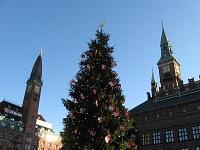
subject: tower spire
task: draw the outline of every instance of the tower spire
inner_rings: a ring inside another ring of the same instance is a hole
[[[42,80],[42,58],[41,53],[37,58],[32,69],[32,71],[30,76],[30,80],[35,80],[41,82]]]
[[[152,73],[151,84],[151,88],[152,98],[154,99],[156,96],[156,92],[158,91],[157,88],[157,81],[156,83],[154,72],[152,67]]]
[[[180,65],[173,55],[172,47],[169,41],[165,31],[163,23],[162,24],[162,31],[160,44],[161,52],[161,56],[157,64],[159,68],[160,79],[161,87],[164,89],[170,88],[178,85],[181,80],[180,71]]]
[[[158,62],[159,65],[161,63],[172,59],[174,59],[173,54],[172,47],[169,41],[166,33],[164,28],[163,21],[162,23],[162,31],[160,43],[161,53],[161,57],[159,61]]]
[[[152,69],[152,73],[151,84],[156,83],[154,72],[153,67]]]
[[[24,97],[22,108],[22,114],[23,121],[25,125],[24,131],[26,134],[25,140],[26,139],[30,139],[28,143],[26,144],[29,144],[31,150],[34,149],[35,141],[36,141],[35,132],[36,121],[38,113],[39,104],[41,91],[42,83],[43,85],[42,78],[42,58],[39,54],[33,66],[30,77],[27,81],[27,84]]]
[[[166,45],[166,44],[170,46],[171,46],[168,39],[166,34],[165,31],[164,26],[162,21],[162,33],[161,37],[160,46]]]

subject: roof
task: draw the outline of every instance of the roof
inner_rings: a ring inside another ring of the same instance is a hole
[[[4,101],[0,102],[0,105],[4,107],[9,107],[13,110],[19,110],[17,111],[22,112],[22,107],[21,107],[6,100],[2,100]]]
[[[46,121],[42,115],[40,114],[38,114],[37,119],[39,120]]]
[[[165,108],[175,106],[181,104],[186,104],[184,103],[199,101],[200,103],[200,91],[196,91],[192,92],[178,96],[178,95],[173,97],[169,97],[165,99],[159,100],[155,102],[156,101],[148,100],[137,106],[131,110],[130,111],[130,112],[135,114],[139,113],[143,113],[156,110],[163,108]]]
[[[32,71],[30,77],[31,80],[36,80],[41,81],[42,75],[42,59],[41,55],[39,55],[36,60],[32,69]]]

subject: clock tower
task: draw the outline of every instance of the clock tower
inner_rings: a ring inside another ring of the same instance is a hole
[[[23,114],[23,121],[25,125],[25,130],[24,128],[25,136],[25,149],[30,149],[30,150],[34,149],[34,146],[38,144],[34,142],[36,141],[35,137],[35,132],[36,120],[38,115],[38,111],[40,98],[42,83],[43,85],[42,78],[42,60],[41,53],[37,58],[32,69],[32,71],[30,77],[27,81],[27,86],[25,92],[22,108]]]
[[[160,45],[161,51],[161,56],[157,64],[158,65],[160,78],[161,88],[166,89],[166,90],[171,88],[174,87],[178,86],[181,81],[182,81],[181,76],[180,69],[180,65],[173,55],[172,47],[170,43],[164,30],[163,25],[162,26],[162,32]]]

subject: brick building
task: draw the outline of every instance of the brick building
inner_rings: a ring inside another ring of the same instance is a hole
[[[24,96],[22,107],[10,102],[9,101],[4,99],[0,104],[0,150],[34,150],[38,149],[38,144],[40,143],[40,139],[44,141],[44,137],[47,135],[45,134],[42,135],[46,135],[43,137],[40,136],[42,129],[48,130],[49,136],[51,132],[51,135],[53,135],[48,137],[53,137],[54,133],[52,129],[53,128],[47,128],[45,125],[47,124],[45,120],[43,118],[41,121],[41,115],[38,115],[38,111],[40,99],[41,89],[43,83],[42,80],[42,59],[41,55],[39,55],[36,60],[31,73],[30,77],[27,81],[27,84]],[[55,144],[55,148],[45,148],[42,150],[57,150],[57,149],[61,144],[58,137],[59,142],[55,141],[59,144]],[[40,123],[42,122],[43,124]]]
[[[158,65],[160,81],[160,88],[157,84],[154,75],[152,71],[151,90],[151,95],[148,91],[147,96],[147,100],[130,111],[134,116],[136,123],[136,127],[138,130],[139,143],[138,141],[139,150],[200,150],[200,80],[196,81],[195,82],[194,78],[188,79],[188,83],[183,83],[181,76],[180,65],[176,59],[173,54],[172,48],[170,43],[163,28],[162,27],[162,32],[160,45],[161,51],[161,56],[157,64]]]

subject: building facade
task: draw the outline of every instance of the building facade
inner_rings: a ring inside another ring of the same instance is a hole
[[[59,134],[53,131],[52,124],[45,121],[45,119],[41,116],[43,115],[38,115],[38,118],[36,122],[36,134],[38,138],[38,150],[59,150],[62,146],[61,142],[61,138]]]
[[[161,51],[161,56],[157,64],[158,65],[160,81],[160,88],[155,79],[153,71],[152,70],[151,89],[151,93],[147,92],[147,100],[141,104],[137,106],[130,111],[134,117],[136,123],[136,127],[138,131],[138,136],[139,140],[138,145],[139,150],[200,150],[200,80],[195,81],[194,78],[188,79],[188,83],[183,83],[181,76],[181,71],[179,62],[176,59],[173,54],[172,47],[169,41],[163,27],[162,32],[160,45]]]
[[[24,96],[24,98],[22,106],[19,106],[4,99],[0,104],[0,150],[37,150],[39,146],[40,141],[42,140],[43,141],[48,139],[40,136],[42,132],[38,129],[45,128],[47,127],[43,125],[49,124],[43,119],[43,120],[39,119],[41,115],[38,115],[38,113],[40,98],[42,84],[42,59],[41,55],[39,55],[36,60],[32,69],[32,71],[30,77],[27,81],[27,84]],[[57,147],[60,147],[61,143],[54,141],[55,144],[55,142],[59,143],[56,148],[45,148],[41,150],[57,150]],[[50,128],[48,133],[51,133],[51,135],[55,134],[52,129],[53,128]],[[53,137],[54,136],[49,136],[49,137]],[[58,141],[60,140],[58,137]]]

